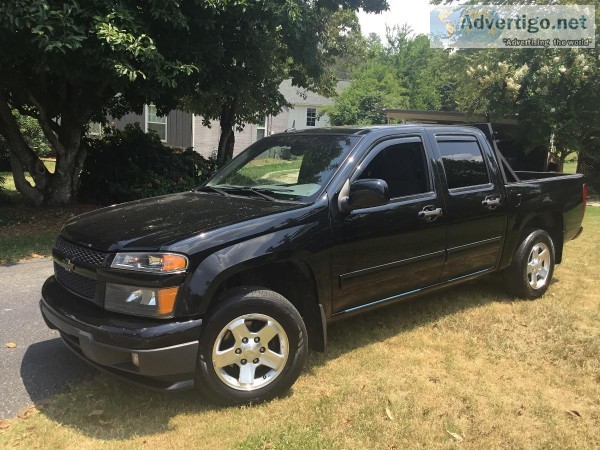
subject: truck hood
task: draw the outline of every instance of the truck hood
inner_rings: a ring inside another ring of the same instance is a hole
[[[61,235],[71,241],[92,248],[105,251],[132,250],[142,250],[155,251],[168,244],[222,227],[294,209],[304,206],[296,203],[272,202],[261,199],[234,196],[226,197],[214,193],[186,192],[116,205],[87,213],[70,219],[62,230]]]

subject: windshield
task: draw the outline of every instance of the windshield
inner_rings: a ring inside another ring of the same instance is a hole
[[[230,194],[239,195],[250,194],[278,200],[311,201],[315,199],[347,155],[361,138],[357,136],[322,134],[318,135],[297,135],[280,135],[264,138],[258,141],[225,166],[207,183],[206,187]]]

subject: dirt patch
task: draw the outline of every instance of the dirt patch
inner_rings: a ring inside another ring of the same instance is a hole
[[[58,233],[66,221],[72,217],[98,208],[98,205],[73,205],[73,206],[58,208],[39,208],[27,206],[12,206],[0,207],[0,236],[6,238],[14,236],[21,236],[52,232]]]

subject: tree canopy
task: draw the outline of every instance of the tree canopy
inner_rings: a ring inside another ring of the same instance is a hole
[[[561,167],[566,157],[573,152],[578,152],[579,165],[578,170],[588,176],[588,180],[600,189],[600,51],[597,46],[593,48],[527,48],[475,50],[461,49],[456,52],[456,59],[466,71],[466,75],[457,85],[455,97],[458,109],[489,115],[492,119],[511,115],[519,120],[521,134],[520,139],[527,148],[545,147],[555,154]],[[596,10],[596,22],[600,17],[600,1],[595,0]],[[559,1],[558,4],[577,4],[572,1]],[[596,28],[596,43],[600,35],[600,29]],[[518,3],[513,0],[506,3]]]
[[[385,117],[379,108],[442,109],[454,109],[454,104],[451,84],[453,80],[448,69],[450,62],[449,52],[441,49],[430,49],[428,37],[424,35],[411,36],[411,30],[406,27],[388,28],[384,44],[377,36],[371,36],[365,42],[366,50],[364,59],[352,73],[350,87],[342,92],[335,100],[334,105],[325,109],[333,125],[358,124],[378,124],[385,123]]]
[[[155,103],[161,113],[174,108],[185,95],[201,93],[202,104],[215,105],[214,96],[232,92],[243,81],[245,88],[265,86],[255,100],[249,101],[244,115],[249,117],[257,102],[275,107],[281,100],[272,93],[277,91],[275,83],[265,84],[269,74],[282,72],[281,64],[285,63],[285,73],[293,78],[297,85],[309,88],[326,80],[324,66],[332,55],[328,43],[333,36],[327,33],[331,15],[340,10],[357,10],[378,11],[387,8],[387,0],[259,0],[252,2],[237,0],[125,0],[118,2],[100,2],[92,0],[5,0],[0,5],[0,115],[0,130],[11,149],[11,164],[17,189],[35,203],[65,203],[75,199],[80,171],[87,154],[82,138],[90,121],[104,121],[107,115],[119,116],[129,111],[140,111],[144,103]],[[57,156],[56,171],[50,174],[21,135],[13,110],[36,119]],[[34,186],[25,179],[25,172],[32,174]]]
[[[294,85],[332,96],[336,82],[336,63],[342,58],[359,50],[357,44],[360,37],[360,27],[354,10],[359,5],[371,10],[384,7],[386,2],[368,1],[322,2],[295,1],[294,12],[279,8],[269,8],[265,10],[265,5],[277,2],[258,2],[233,6],[222,19],[227,21],[218,27],[223,45],[223,55],[209,62],[207,75],[199,80],[194,91],[183,100],[184,108],[203,116],[205,125],[214,120],[219,121],[221,132],[217,158],[221,164],[233,155],[234,127],[241,130],[246,123],[262,123],[267,115],[279,113],[284,106],[289,106],[278,88],[282,81],[291,78]]]

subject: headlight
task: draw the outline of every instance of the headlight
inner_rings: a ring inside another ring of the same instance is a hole
[[[110,267],[136,271],[158,273],[167,273],[182,272],[186,270],[188,266],[188,258],[182,255],[169,253],[138,253],[117,253]]]
[[[111,283],[107,283],[105,295],[105,309],[113,311],[140,316],[145,316],[161,318],[168,318],[173,316],[173,311],[179,287],[157,288],[138,287]]]

